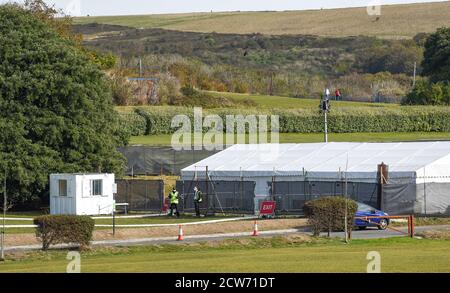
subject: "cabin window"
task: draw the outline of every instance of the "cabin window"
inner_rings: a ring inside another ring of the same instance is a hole
[[[59,180],[59,196],[63,196],[66,197],[67,195],[67,180]]]
[[[101,196],[102,194],[102,186],[103,180],[99,179],[101,180],[91,180],[91,195],[94,196]]]

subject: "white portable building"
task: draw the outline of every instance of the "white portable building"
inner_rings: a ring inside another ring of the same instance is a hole
[[[115,178],[114,174],[50,174],[50,214],[57,214],[80,215],[95,215],[112,214],[114,206],[113,203],[114,199],[113,196],[116,191]]]
[[[450,142],[444,141],[428,142],[368,143],[351,143],[343,142],[287,144],[234,145],[225,150],[185,168],[181,172],[181,180],[186,181],[207,178],[213,181],[254,181],[255,211],[260,200],[272,196],[279,200],[280,205],[296,206],[300,209],[305,201],[322,196],[335,195],[343,195],[345,186],[350,197],[382,208],[394,214],[406,213],[425,214],[450,214]],[[388,166],[387,182],[380,187],[378,165],[383,163]]]

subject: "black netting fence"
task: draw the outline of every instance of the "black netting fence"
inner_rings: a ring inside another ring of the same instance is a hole
[[[290,181],[278,182],[268,182],[271,189],[272,200],[273,198],[276,202],[276,211],[279,213],[302,213],[305,202],[315,199],[328,196],[341,196],[345,194],[350,198],[356,201],[370,205],[379,208],[380,202],[378,190],[379,186],[380,185],[372,183],[350,182],[345,183],[340,181],[336,182],[318,181]]]
[[[202,213],[217,212],[221,212],[221,211],[237,213],[254,213],[255,207],[254,199],[255,182],[251,181],[190,181],[177,181],[177,190],[182,194],[182,200],[180,206],[180,210],[188,212],[194,211],[194,187],[197,186],[202,191],[204,200],[201,206]]]
[[[164,201],[164,184],[163,180],[138,180],[132,179],[128,180],[122,179],[124,180],[116,180],[117,186],[117,193],[115,196],[116,203],[128,203],[127,209],[130,211],[151,211],[158,212],[162,210]]]
[[[180,175],[180,170],[186,167],[217,153],[217,151],[197,150],[187,150],[177,151],[169,147],[137,146],[130,146],[128,147],[119,148],[119,151],[128,159],[126,175]]]

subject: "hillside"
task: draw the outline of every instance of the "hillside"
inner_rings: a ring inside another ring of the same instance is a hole
[[[377,21],[366,13],[366,8],[356,8],[302,11],[270,12],[242,12],[220,13],[202,13],[155,15],[92,17],[75,18],[75,22],[79,24],[93,23],[93,22],[142,28],[160,28],[185,31],[200,32],[234,33],[241,34],[257,33],[277,35],[284,34],[305,34],[325,36],[350,36],[361,35],[376,36],[384,38],[411,38],[419,32],[431,32],[440,27],[450,25],[450,1],[433,3],[383,6],[381,18]]]
[[[423,51],[423,33],[411,40],[381,39],[367,36],[345,37],[326,37],[307,35],[285,35],[273,36],[257,34],[228,34],[188,32],[153,28],[147,29],[137,29],[123,26],[92,23],[74,26],[74,32],[83,34],[87,46],[95,50],[110,52],[120,57],[120,65],[130,75],[137,74],[137,64],[141,62],[144,73],[149,76],[157,76],[167,71],[178,80],[182,86],[189,85],[205,90],[288,96],[308,98],[321,96],[324,86],[339,87],[347,100],[372,101],[381,96],[381,100],[398,102],[410,89],[415,62],[419,65],[416,71],[420,74]]]

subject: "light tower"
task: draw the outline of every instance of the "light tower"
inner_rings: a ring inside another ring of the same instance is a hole
[[[325,143],[328,143],[328,131],[327,114],[328,114],[330,110],[330,105],[329,96],[330,95],[326,94],[325,95],[323,98],[320,103],[320,109],[324,114],[324,139]],[[328,91],[327,91],[325,92],[330,92]]]

